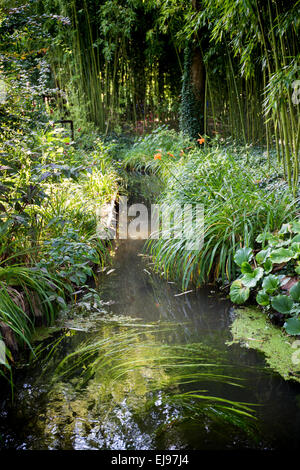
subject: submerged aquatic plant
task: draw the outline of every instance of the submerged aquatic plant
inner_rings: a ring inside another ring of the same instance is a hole
[[[83,345],[60,362],[53,376],[53,383],[75,383],[82,400],[93,400],[93,407],[107,419],[125,401],[133,413],[146,415],[158,406],[171,408],[170,418],[157,429],[157,433],[162,432],[165,425],[173,427],[179,425],[188,418],[201,425],[205,416],[215,421],[225,420],[236,426],[250,432],[253,424],[254,412],[250,405],[220,396],[215,396],[209,392],[213,383],[225,385],[229,387],[242,387],[241,380],[229,374],[230,366],[220,356],[218,352],[200,343],[170,345],[165,343],[174,330],[174,325],[169,323],[138,324],[127,320],[125,324],[103,325],[100,338]]]

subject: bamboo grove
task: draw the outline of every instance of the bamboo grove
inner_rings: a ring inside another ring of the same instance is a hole
[[[22,14],[45,17],[41,28],[52,37],[46,48],[51,71],[52,100],[56,103],[63,118],[72,118],[80,126],[90,123],[105,133],[129,129],[141,132],[154,125],[155,121],[171,123],[173,127],[179,122],[182,130],[194,138],[199,135],[232,137],[237,141],[247,145],[264,145],[268,156],[275,150],[285,178],[296,195],[299,173],[300,126],[299,121],[299,1],[273,0],[190,0],[82,0],[31,0]],[[30,54],[32,43],[16,39],[16,47]],[[198,106],[192,105],[193,87],[198,91]],[[49,15],[66,18],[65,22],[53,23]],[[3,2],[4,13],[8,12],[13,2]],[[198,72],[192,68],[198,55]],[[191,90],[187,84],[193,81]],[[196,121],[196,129],[190,123]]]

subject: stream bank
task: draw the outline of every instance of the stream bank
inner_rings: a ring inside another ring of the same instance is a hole
[[[67,318],[63,329],[55,332],[39,344],[37,360],[30,365],[24,364],[16,375],[15,399],[12,406],[7,397],[3,397],[0,419],[1,449],[145,449],[199,449],[203,450],[232,449],[295,449],[299,448],[300,414],[299,385],[285,381],[268,367],[262,354],[237,344],[227,345],[232,339],[230,328],[237,316],[230,302],[207,288],[181,296],[177,287],[151,271],[150,261],[143,252],[143,240],[117,240],[112,265],[109,270],[100,273],[94,298],[82,299],[73,313]],[[230,400],[233,404],[248,403],[255,420],[242,415],[239,423],[227,414],[227,419],[221,419],[217,401],[209,397]],[[200,391],[205,400],[199,398]]]

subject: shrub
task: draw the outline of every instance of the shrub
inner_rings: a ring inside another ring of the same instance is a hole
[[[284,323],[284,327],[287,332],[292,335],[300,334],[300,319],[298,318],[300,313],[300,283],[299,279],[300,269],[300,222],[296,220],[288,224],[284,224],[278,232],[272,234],[266,230],[257,236],[256,243],[261,244],[263,249],[257,251],[255,257],[253,249],[243,248],[236,253],[234,260],[239,267],[241,274],[239,278],[232,283],[230,291],[230,297],[233,302],[237,304],[243,304],[249,299],[252,288],[256,293],[256,302],[267,312],[275,311],[286,319]]]
[[[144,171],[154,173],[158,173],[162,176],[164,175],[168,178],[168,173],[164,172],[164,167],[158,166],[156,161],[153,158],[155,154],[160,153],[170,154],[174,155],[174,161],[177,161],[183,153],[195,146],[194,145],[189,138],[180,133],[168,129],[167,126],[161,126],[150,134],[138,138],[129,151],[126,151],[123,161],[125,168],[138,171]]]

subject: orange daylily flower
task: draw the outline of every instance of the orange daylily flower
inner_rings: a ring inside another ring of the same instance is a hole
[[[173,154],[169,152],[166,153],[171,157],[175,158]]]
[[[159,160],[157,159],[161,160],[161,153],[158,153],[154,155],[154,160]]]
[[[202,138],[200,138],[196,140],[200,143],[198,144],[201,144],[205,142],[205,139],[201,137]]]

